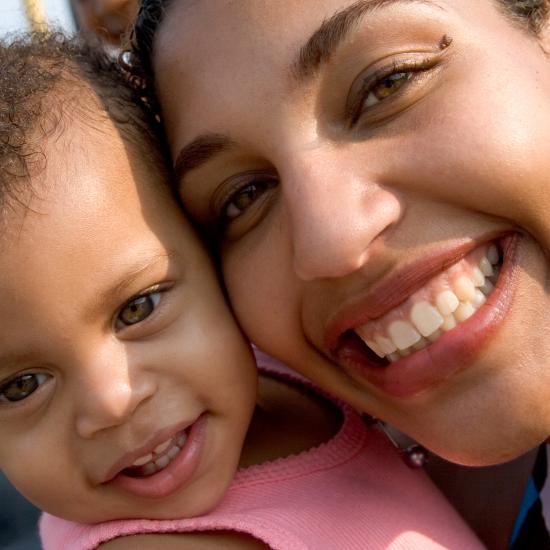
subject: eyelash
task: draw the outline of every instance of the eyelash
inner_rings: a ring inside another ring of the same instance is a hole
[[[436,64],[437,56],[429,58],[425,58],[419,61],[394,61],[391,65],[383,67],[379,69],[364,79],[361,87],[356,94],[356,98],[347,109],[348,113],[349,125],[351,127],[355,126],[362,114],[366,111],[377,106],[363,108],[364,104],[368,97],[375,87],[393,75],[401,73],[411,73],[405,84],[403,89],[388,97],[389,100],[396,96],[401,95],[415,78],[421,73],[429,70]],[[381,98],[380,103],[385,101]]]

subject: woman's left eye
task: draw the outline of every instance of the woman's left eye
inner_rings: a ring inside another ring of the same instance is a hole
[[[141,322],[151,315],[155,310],[161,300],[161,294],[160,290],[155,292],[151,292],[137,297],[128,302],[120,311],[117,317],[116,324],[116,328],[121,329],[125,327],[131,326]]]
[[[44,373],[29,373],[17,377],[1,385],[0,386],[0,402],[15,402],[24,400],[32,394],[52,376]]]
[[[412,71],[408,71],[406,72],[399,72],[391,74],[377,81],[371,88],[363,102],[363,108],[372,107],[398,91],[413,75]]]
[[[439,57],[435,55],[428,58],[410,59],[403,61],[397,61],[369,75],[359,77],[356,81],[348,98],[347,114],[352,127],[358,122],[362,115],[372,109],[373,116],[372,120],[381,120],[390,113],[385,109],[378,111],[377,106],[388,102],[388,107],[392,104],[393,96],[397,99],[401,94],[405,98],[409,97],[408,90],[413,84],[421,84],[428,75],[432,73],[431,69],[435,67]],[[398,112],[405,104],[411,103],[406,101],[402,103],[395,104],[395,108],[389,110]],[[421,88],[413,85],[412,90]],[[410,96],[411,101],[417,96]]]

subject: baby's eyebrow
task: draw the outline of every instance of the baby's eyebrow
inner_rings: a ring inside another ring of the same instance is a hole
[[[116,285],[108,289],[100,295],[100,303],[109,303],[120,300],[120,296],[138,280],[157,265],[161,261],[166,262],[176,257],[177,253],[174,251],[165,251],[167,252],[158,253],[151,256],[144,261],[137,262],[133,265],[128,266],[125,276],[118,281]]]
[[[299,82],[313,75],[321,66],[328,61],[340,44],[364,17],[381,9],[400,4],[423,4],[442,9],[431,0],[360,0],[339,11],[323,22],[300,49],[296,60],[292,66],[292,73],[295,79]]]
[[[36,362],[39,358],[34,354],[26,350],[21,349],[21,351],[9,352],[0,353],[0,381],[8,375],[21,369],[21,365],[30,364]]]

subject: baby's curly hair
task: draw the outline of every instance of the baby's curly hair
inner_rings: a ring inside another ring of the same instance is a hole
[[[25,190],[32,190],[31,181],[45,166],[44,143],[52,133],[62,131],[67,117],[67,104],[72,103],[71,116],[81,116],[93,124],[93,116],[78,105],[78,99],[86,89],[96,95],[106,116],[113,120],[121,133],[160,166],[166,169],[168,155],[159,121],[151,108],[143,103],[141,90],[132,84],[128,74],[98,43],[86,38],[70,38],[59,32],[40,32],[23,34],[0,41],[0,214],[10,205],[22,204],[21,195]]]

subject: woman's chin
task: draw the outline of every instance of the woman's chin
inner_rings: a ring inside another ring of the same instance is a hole
[[[488,429],[482,433],[478,430],[467,429],[459,436],[461,429],[451,430],[445,434],[431,434],[425,442],[421,436],[418,441],[432,453],[450,462],[464,466],[479,467],[486,467],[509,462],[529,452],[547,440],[550,430],[541,429],[537,431],[533,425],[526,422],[525,424],[512,426],[507,430],[505,425],[501,424],[493,429]]]

